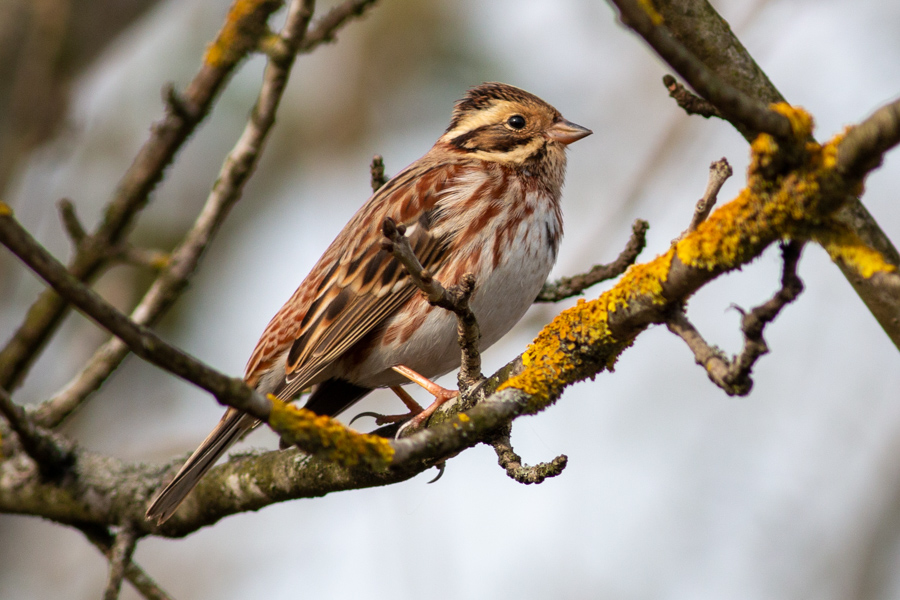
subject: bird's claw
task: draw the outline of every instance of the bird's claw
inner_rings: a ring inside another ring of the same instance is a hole
[[[428,484],[432,484],[438,481],[443,475],[445,471],[446,465],[446,461],[442,461],[434,465],[438,470],[438,474],[434,478],[427,482]]]

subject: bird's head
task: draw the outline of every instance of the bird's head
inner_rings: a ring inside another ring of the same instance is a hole
[[[516,87],[501,83],[485,83],[470,90],[466,96],[456,104],[450,125],[440,140],[454,150],[482,160],[523,167],[552,153],[563,154],[565,146],[591,134],[590,130],[568,121],[553,107],[534,95]]]

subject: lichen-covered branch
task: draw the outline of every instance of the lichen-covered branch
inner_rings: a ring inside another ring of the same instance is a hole
[[[275,402],[270,422],[282,436],[321,456],[311,457],[293,450],[240,456],[210,471],[172,519],[160,527],[140,519],[146,502],[167,467],[129,465],[82,451],[78,452],[65,486],[51,486],[40,477],[32,464],[14,460],[0,461],[0,480],[11,476],[22,484],[15,490],[0,487],[0,510],[41,515],[61,522],[98,523],[134,522],[139,536],[148,533],[170,536],[185,535],[230,514],[293,498],[318,496],[333,491],[383,485],[407,479],[463,449],[493,439],[519,415],[536,413],[553,404],[567,386],[605,371],[650,323],[664,323],[674,307],[681,306],[695,291],[724,272],[736,269],[757,257],[770,244],[788,237],[800,241],[830,235],[829,220],[858,181],[846,181],[835,169],[839,137],[825,145],[807,144],[801,156],[792,142],[784,150],[773,137],[764,135],[755,143],[746,187],[734,200],[715,211],[698,228],[651,262],[633,266],[610,291],[566,310],[545,327],[521,357],[468,393],[486,397],[472,408],[464,396],[459,403],[444,406],[431,418],[431,426],[406,438],[389,441],[356,433],[332,421],[317,426],[315,415]],[[796,139],[809,139],[812,121],[798,110],[778,106],[796,126]],[[853,264],[874,274],[894,272],[892,266],[871,253]]]
[[[558,456],[548,463],[540,463],[533,466],[523,465],[521,457],[514,450],[511,444],[509,433],[504,433],[490,443],[498,456],[498,464],[503,467],[509,477],[522,484],[541,484],[544,480],[560,475],[566,467],[568,459],[566,455]]]
[[[121,587],[122,580],[125,576],[126,566],[131,563],[131,559],[135,549],[137,540],[132,529],[128,525],[120,528],[114,538],[114,542],[108,556],[109,566],[107,583],[103,598],[107,600],[117,600]]]
[[[162,590],[135,562],[131,561],[124,564],[124,578],[129,581],[138,593],[148,600],[171,600],[171,596]],[[112,549],[114,540],[105,527],[89,526],[78,527],[86,537],[108,560],[112,559]]]
[[[27,454],[32,458],[39,469],[43,477],[53,479],[59,476],[71,463],[73,459],[73,449],[72,444],[35,424],[22,407],[15,404],[11,397],[4,389],[0,388],[0,412],[9,424],[11,430],[17,434],[19,442]]]
[[[104,212],[103,218],[93,232],[82,240],[68,266],[69,271],[78,281],[89,282],[98,277],[109,260],[109,249],[124,240],[136,217],[148,202],[149,196],[162,177],[165,169],[190,135],[209,112],[216,97],[231,73],[246,54],[255,48],[259,40],[267,31],[266,23],[270,15],[281,6],[281,0],[237,0],[232,6],[221,30],[209,47],[199,71],[179,97],[177,111],[170,102],[166,115],[152,127],[151,134],[122,178]],[[23,322],[0,353],[0,387],[12,390],[20,384],[33,361],[66,314],[67,302],[51,290],[46,290],[29,309]]]
[[[557,302],[583,293],[586,289],[601,282],[616,278],[624,272],[629,266],[633,264],[646,245],[646,235],[649,225],[646,221],[638,219],[632,225],[632,234],[624,249],[612,263],[597,265],[593,266],[588,272],[570,277],[564,277],[554,282],[546,282],[534,302],[538,303]]]
[[[740,42],[729,25],[706,0],[655,0],[654,5],[669,32],[708,68],[724,81],[763,104],[785,102],[784,98]],[[847,252],[831,253],[833,259],[896,347],[900,349],[900,279],[896,274],[877,274],[871,277],[858,277],[858,269],[844,260]],[[900,253],[855,195],[859,193],[858,189],[847,192],[855,197],[846,199],[835,217],[858,243],[843,246],[855,248],[852,253],[874,251],[895,267],[900,267]],[[754,141],[757,132],[744,126],[741,122],[730,121],[748,141]],[[862,179],[862,173],[853,176]],[[690,78],[680,73],[690,83]],[[867,138],[874,132],[870,129]],[[866,168],[875,168],[874,163]],[[846,165],[843,169],[849,175]]]
[[[271,128],[298,48],[305,36],[312,14],[312,2],[293,3],[283,29],[278,36],[284,48],[283,56],[269,61],[263,76],[263,83],[253,110],[241,136],[225,160],[215,184],[194,224],[177,248],[169,255],[161,272],[132,313],[130,318],[136,323],[152,327],[180,296],[197,267],[203,253],[237,201],[241,198],[243,187],[253,172],[261,154],[264,143]],[[56,426],[107,379],[129,353],[128,346],[119,339],[113,337],[98,349],[81,372],[52,398],[38,407],[35,415],[44,426]]]

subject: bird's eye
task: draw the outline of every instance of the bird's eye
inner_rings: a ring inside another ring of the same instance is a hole
[[[524,128],[526,124],[525,118],[521,115],[516,114],[509,117],[507,121],[507,125],[511,128],[515,130],[520,130]]]

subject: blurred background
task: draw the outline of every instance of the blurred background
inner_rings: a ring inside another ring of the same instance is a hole
[[[731,399],[709,382],[683,343],[659,326],[640,336],[611,372],[570,388],[556,407],[515,423],[512,442],[528,464],[567,454],[570,464],[560,477],[527,488],[507,478],[489,447],[476,447],[449,462],[443,479],[430,486],[431,471],[400,485],[291,502],[232,517],[182,540],[142,540],[134,558],[175,598],[646,598],[895,598],[900,596],[900,357],[823,249],[809,246],[799,268],[807,289],[765,332],[772,353],[758,361],[751,396]],[[618,255],[636,217],[652,224],[643,261],[662,251],[686,227],[712,161],[725,155],[736,169],[719,198],[724,202],[741,188],[748,146],[727,123],[685,117],[660,84],[666,70],[641,41],[616,23],[611,7],[597,0],[383,0],[366,18],[343,29],[335,43],[299,59],[259,170],[205,258],[191,287],[159,328],[164,337],[225,372],[238,375],[264,326],[369,193],[368,162],[380,152],[391,174],[422,155],[445,129],[453,102],[480,81],[502,80],[537,94],[596,134],[572,146],[564,202],[568,231],[554,275],[573,274]],[[90,229],[162,109],[160,89],[169,82],[187,84],[228,9],[225,0],[0,1],[1,50],[32,64],[52,103],[32,106],[44,128],[17,134],[15,123],[0,129],[13,153],[0,174],[3,193],[21,221],[61,259],[71,252],[55,209],[58,198],[71,198]],[[785,96],[813,113],[823,140],[900,94],[900,5],[890,0],[732,0],[713,2]],[[82,447],[132,461],[165,461],[193,449],[220,417],[221,409],[209,396],[132,357],[64,428]],[[131,239],[141,245],[169,250],[191,224],[255,100],[264,62],[257,57],[245,64],[157,190]],[[0,516],[0,599],[97,598],[105,585],[106,561],[78,532],[30,517]],[[780,259],[775,247],[753,264],[702,289],[688,312],[707,339],[731,353],[740,350],[739,311],[763,302],[779,287]],[[19,402],[40,402],[70,379],[106,335],[79,315],[72,315],[15,396]],[[868,181],[864,203],[895,243],[900,242],[900,154],[895,150]],[[8,339],[42,285],[5,252],[0,252],[0,339]],[[512,333],[486,353],[485,372],[491,372],[518,354],[563,305],[535,307]],[[99,280],[98,289],[123,310],[132,307],[151,280],[149,273],[121,265]],[[54,46],[39,43],[69,19],[93,28],[82,43]],[[399,403],[388,393],[375,393],[358,410],[398,411]],[[62,55],[62,75],[47,68],[38,51]],[[247,444],[275,448],[274,437],[260,430]],[[15,85],[3,88],[0,101],[15,107]],[[14,84],[8,62],[0,78]],[[122,598],[138,597],[126,582]]]

